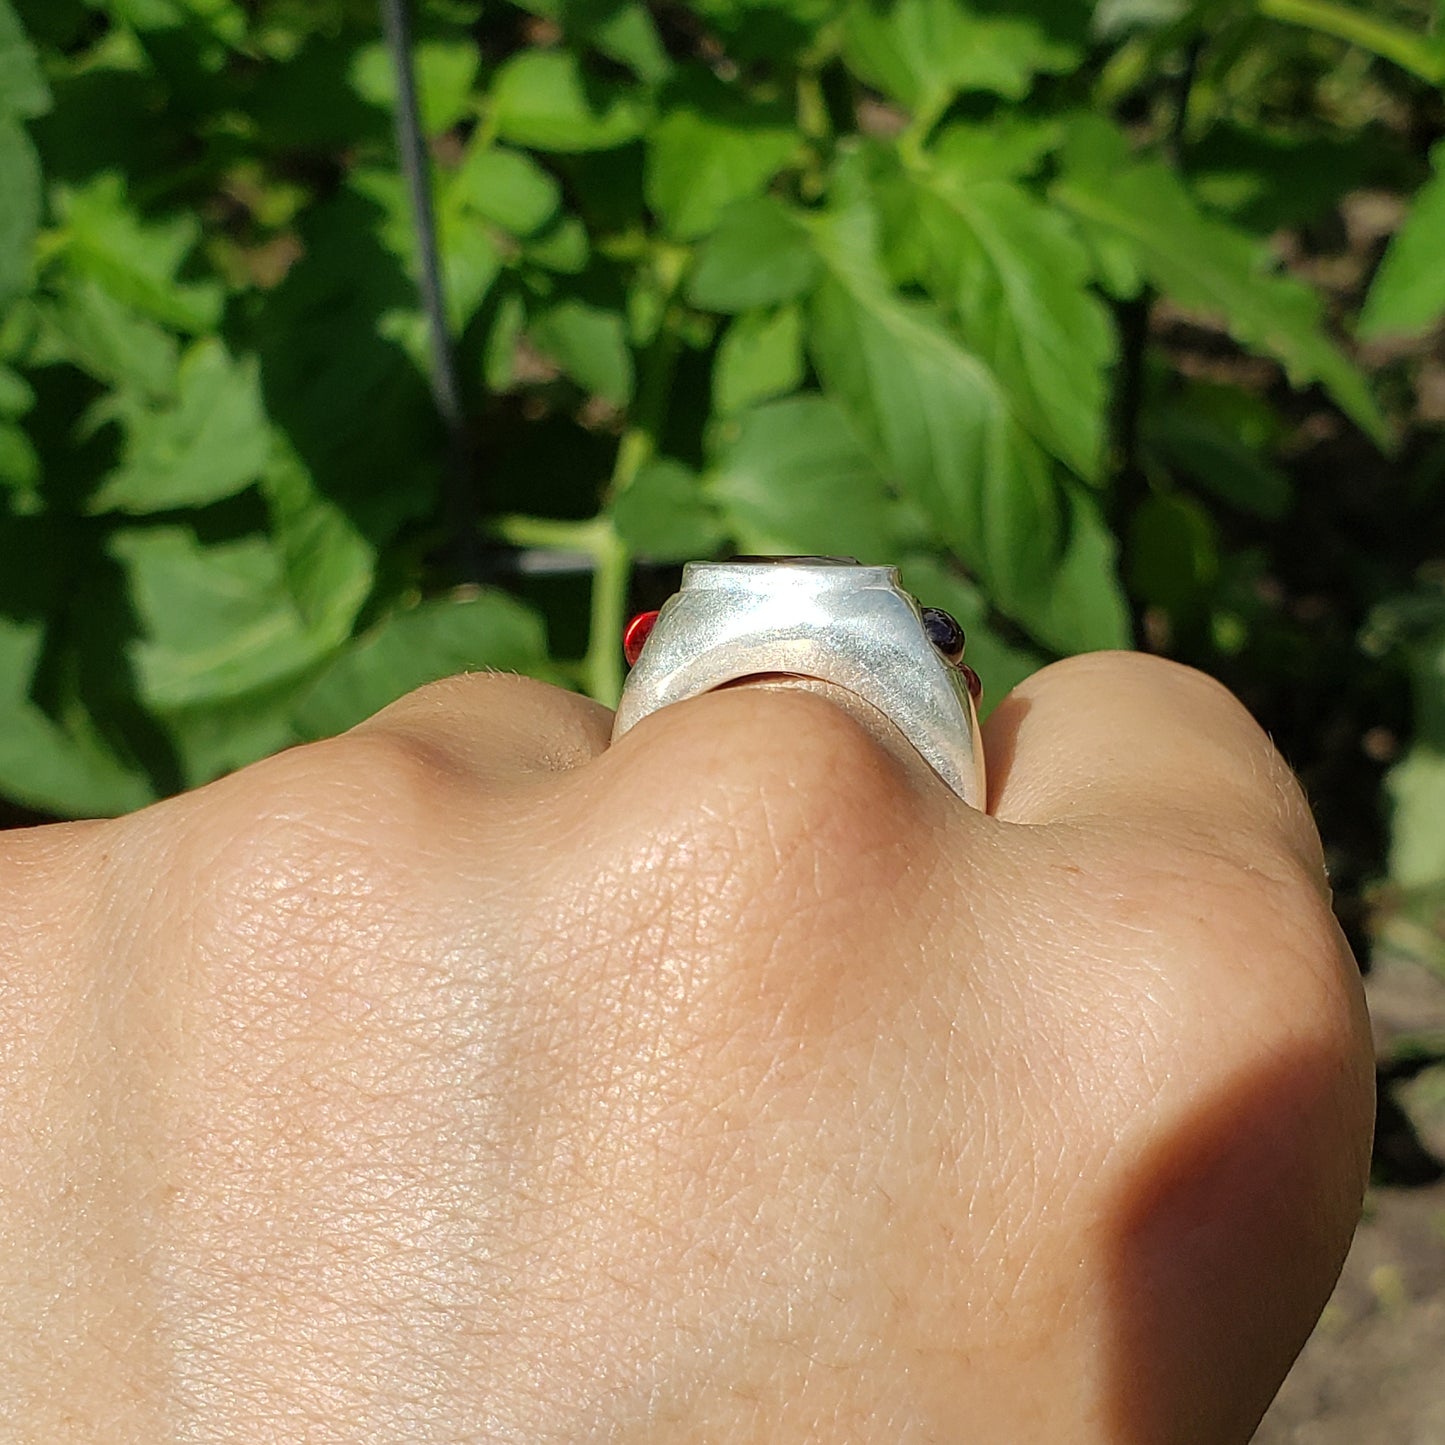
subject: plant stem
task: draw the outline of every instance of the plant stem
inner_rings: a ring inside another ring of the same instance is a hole
[[[624,680],[621,644],[631,572],[631,553],[614,527],[607,507],[631,486],[642,467],[656,454],[667,408],[674,367],[681,340],[672,310],[691,254],[683,247],[661,246],[652,255],[662,303],[659,325],[641,360],[631,424],[621,437],[600,514],[584,522],[516,516],[498,518],[494,525],[500,537],[516,546],[584,552],[593,561],[587,649],[578,669],[584,690],[596,700],[615,708]]]
[[[1362,47],[1432,84],[1445,83],[1445,46],[1389,22],[1374,18],[1367,11],[1334,3],[1330,0],[1258,0],[1258,14],[1331,35]]]

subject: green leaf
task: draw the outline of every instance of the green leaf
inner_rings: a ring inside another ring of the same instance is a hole
[[[458,122],[470,109],[472,89],[480,66],[480,50],[470,38],[444,40],[427,38],[416,41],[412,46],[422,130],[429,137],[440,135]],[[350,82],[363,100],[391,112],[397,104],[396,68],[386,45],[379,41],[357,50],[350,68]]]
[[[58,187],[56,197],[69,265],[76,274],[93,279],[119,303],[183,332],[202,333],[217,328],[223,301],[222,287],[213,283],[185,283],[178,280],[178,272],[200,237],[200,225],[192,214],[177,213],[162,221],[144,221],[126,200],[124,179],[109,172],[82,187]]]
[[[1081,117],[1071,132],[1064,173],[1052,190],[1053,197],[1092,228],[1129,245],[1141,267],[1159,289],[1180,305],[1219,316],[1240,344],[1278,359],[1293,386],[1319,381],[1360,428],[1380,443],[1387,438],[1387,425],[1363,375],[1327,337],[1321,325],[1321,299],[1307,284],[1269,269],[1271,258],[1252,236],[1202,213],[1180,178],[1163,163],[1132,159],[1122,138],[1104,122]]]
[[[705,73],[693,73],[667,94],[664,115],[649,133],[645,181],[646,200],[674,238],[693,240],[713,230],[727,205],[758,193],[799,148],[800,140],[788,111],[779,105],[746,104],[735,90]]]
[[[952,309],[966,344],[989,364],[1018,416],[1042,445],[1086,480],[1099,481],[1102,467],[1108,371],[1114,359],[1115,343],[1111,317],[1089,286],[1093,269],[1089,253],[1076,238],[1067,220],[1010,181],[981,180],[935,168],[914,179],[913,202],[901,219],[925,253],[930,289]]]
[[[952,338],[931,309],[895,296],[869,264],[854,254],[856,239],[846,233],[854,218],[836,219],[826,248],[832,275],[813,299],[810,340],[813,359],[827,391],[837,397],[890,476],[929,516],[941,539],[978,575],[997,604],[1026,625],[1046,603],[1063,541],[1059,499],[1047,456],[1019,425],[993,373]]]
[[[1287,511],[1292,497],[1289,479],[1267,459],[1265,449],[1273,443],[1277,425],[1268,407],[1247,394],[1194,385],[1178,400],[1148,405],[1141,418],[1140,439],[1150,462],[1193,480],[1230,505],[1255,515],[1278,520]]]
[[[662,81],[670,73],[671,63],[648,8],[637,0],[519,0],[523,8],[560,26],[575,48],[591,47],[631,68],[640,79],[652,82]]]
[[[852,555],[866,561],[891,562],[893,542],[899,531],[897,502],[890,495],[879,467],[836,402],[820,395],[805,395],[763,405],[720,427],[706,490],[720,507],[727,529],[745,553]]]
[[[740,201],[726,210],[713,234],[702,244],[687,290],[689,300],[699,308],[728,313],[776,305],[804,296],[818,281],[821,270],[811,234],[801,219],[783,203],[769,196]]]
[[[24,377],[10,367],[0,364],[0,417],[14,418],[25,415],[35,405],[35,393]]]
[[[247,29],[246,12],[236,0],[108,0],[108,6],[116,16],[141,31],[192,28],[228,46],[237,46],[244,40]]]
[[[462,671],[484,670],[520,672],[551,679],[543,623],[530,608],[503,593],[487,590],[469,599],[428,602],[394,613],[348,647],[304,694],[295,708],[296,725],[304,736],[317,739],[344,731],[417,687]]]
[[[146,805],[154,796],[143,778],[97,748],[84,746],[26,696],[42,645],[42,624],[0,616],[0,793],[27,806],[62,816],[118,814]]]
[[[953,122],[945,126],[932,142],[928,153],[934,164],[956,184],[988,180],[1012,180],[1034,175],[1062,140],[1065,125],[1057,114],[1040,118],[1004,109],[984,123]]]
[[[11,420],[0,420],[0,488],[5,488],[27,499],[25,505],[32,506],[37,498],[42,469],[40,458],[25,430]]]
[[[260,393],[258,368],[254,358],[234,361],[217,338],[209,337],[193,344],[180,363],[175,404],[163,409],[136,409],[129,419],[127,443],[121,465],[106,478],[89,505],[91,511],[119,511],[140,514],[206,505],[241,491],[257,479],[267,464],[272,436]]]
[[[732,321],[719,345],[714,364],[712,395],[715,412],[725,418],[761,401],[794,391],[802,384],[805,370],[802,311],[797,305],[788,305],[773,311],[760,310],[745,312]]]
[[[1017,620],[1025,625],[1034,638],[1060,653],[1073,653],[1104,649],[1126,649],[1135,646],[1127,601],[1118,573],[1118,546],[1113,534],[1107,526],[1095,498],[1076,485],[1064,485],[1065,537],[1062,554],[1048,587],[1016,612]]]
[[[50,106],[50,94],[42,74],[36,54],[9,0],[0,0],[0,119],[11,117],[29,118],[42,114]],[[9,190],[0,182],[0,193],[9,196]]]
[[[371,589],[376,568],[376,550],[344,510],[320,490],[299,457],[279,442],[261,484],[271,518],[271,532],[280,552],[283,581],[307,628],[326,637],[342,638],[348,634]]]
[[[564,298],[535,314],[528,329],[533,342],[585,390],[619,407],[630,402],[633,386],[633,365],[622,314],[576,298]]]
[[[558,181],[524,153],[490,145],[472,145],[459,169],[445,183],[444,204],[449,211],[470,213],[496,224],[516,237],[532,237],[555,219],[562,199]]]
[[[33,262],[33,246],[40,222],[42,197],[39,159],[24,127],[16,120],[0,114],[0,307],[29,288]]]
[[[1143,602],[1162,607],[1176,616],[1200,613],[1219,574],[1220,558],[1217,532],[1207,512],[1191,499],[1175,495],[1157,495],[1145,498],[1130,520],[1130,587]]]
[[[156,400],[173,395],[179,361],[179,348],[174,337],[155,323],[133,312],[90,277],[62,276],[55,285],[53,302],[39,309],[41,324],[32,359],[39,365],[65,361],[122,392],[133,392]]]
[[[502,66],[495,77],[490,98],[491,121],[499,137],[520,145],[561,152],[578,152],[610,149],[640,136],[648,121],[650,108],[643,92],[584,74],[576,54],[569,51],[532,49],[520,52]]]
[[[144,701],[158,713],[179,712],[261,692],[302,678],[336,647],[342,638],[307,626],[288,589],[281,558],[269,539],[255,534],[228,541],[204,544],[190,527],[174,526],[119,530],[110,539],[109,550],[128,575],[131,602],[143,633],[129,651]]]
[[[612,519],[618,535],[635,554],[654,561],[681,561],[708,558],[717,552],[724,534],[715,511],[702,491],[696,474],[676,460],[661,458],[646,462],[631,483],[611,504]]]
[[[648,8],[636,0],[621,4],[605,4],[603,13],[588,27],[587,38],[598,51],[628,66],[642,80],[655,83],[664,80],[671,71],[672,65]],[[570,4],[566,8],[570,13],[594,9],[591,5]]]
[[[1404,224],[1391,242],[1367,294],[1358,329],[1360,336],[1373,338],[1389,334],[1414,334],[1425,330],[1445,316],[1445,141],[1432,150],[1433,175],[1416,195]]]
[[[963,0],[856,0],[848,9],[843,55],[858,75],[913,111],[936,117],[960,91],[986,91],[1019,100],[1027,93],[1036,74],[1070,71],[1082,56],[1077,44],[1052,34],[1044,23],[1024,10],[989,14]]]
[[[591,255],[590,243],[585,226],[577,216],[563,213],[549,226],[534,238],[524,241],[523,254],[527,262],[546,270],[565,275],[578,275],[586,269]]]

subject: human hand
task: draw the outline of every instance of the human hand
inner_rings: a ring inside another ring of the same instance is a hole
[[[0,1272],[0,1416],[14,1441],[929,1441],[1153,1445],[1246,1441],[1328,1295],[1359,1211],[1371,1127],[1370,1053],[1356,969],[1330,915],[1318,841],[1297,787],[1261,732],[1215,683],[1159,660],[1103,653],[1046,668],[998,707],[986,726],[993,817],[964,808],[894,735],[801,688],[736,687],[655,713],[610,749],[605,709],[522,679],[468,676],[423,689],[342,738],[297,749],[131,818],[10,835],[0,842]]]

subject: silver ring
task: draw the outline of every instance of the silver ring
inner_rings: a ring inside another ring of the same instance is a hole
[[[614,741],[656,710],[745,678],[776,673],[817,679],[846,689],[881,711],[962,801],[982,811],[986,801],[984,762],[974,697],[977,679],[962,662],[963,632],[947,614],[924,608],[902,588],[896,567],[863,565],[850,558],[782,557],[690,563],[684,569],[681,589],[655,614],[643,614],[629,628],[629,660],[634,662],[619,703],[612,735]],[[957,631],[939,636],[941,617]]]

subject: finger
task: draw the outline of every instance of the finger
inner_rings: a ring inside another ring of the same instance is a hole
[[[1143,654],[1103,652],[1076,657],[1047,667],[1017,687],[994,711],[983,728],[990,781],[990,811],[1007,822],[1034,823],[1100,819],[1199,829],[1234,837],[1242,830],[1275,839],[1316,873],[1324,871],[1319,839],[1301,788],[1269,739],[1238,700],[1221,685],[1196,670]]]
[[[480,673],[455,676],[418,688],[351,730],[348,737],[389,739],[421,753],[445,769],[495,781],[527,774],[568,772],[602,753],[609,743],[612,711],[589,699],[539,681],[510,674]]]

